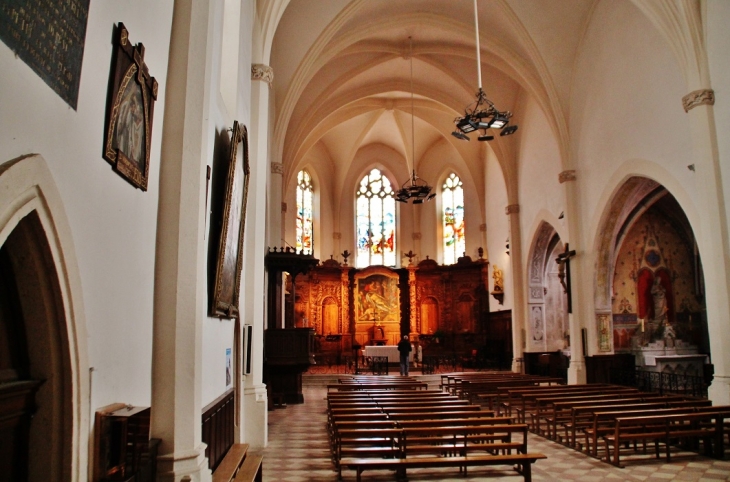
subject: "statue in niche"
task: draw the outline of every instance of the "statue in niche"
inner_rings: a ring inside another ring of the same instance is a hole
[[[497,265],[493,265],[493,269],[494,291],[497,292],[504,292],[503,279],[503,274],[501,269]]]
[[[667,306],[666,289],[662,286],[661,279],[658,275],[654,280],[651,290],[652,300],[653,298],[654,314],[654,321],[659,323],[666,320],[668,310]]]

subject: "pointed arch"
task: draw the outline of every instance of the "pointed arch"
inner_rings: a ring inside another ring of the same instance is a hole
[[[462,181],[456,173],[452,171],[446,178],[441,187],[441,214],[442,240],[441,247],[443,251],[443,264],[448,265],[456,263],[459,257],[463,255],[466,251],[464,190]]]
[[[356,267],[365,267],[373,265],[396,266],[396,229],[397,225],[394,189],[390,181],[380,169],[374,168],[362,177],[355,193],[356,202],[355,225],[357,238]]]
[[[20,283],[31,282],[32,307],[26,311],[28,318],[25,322],[34,324],[37,329],[34,349],[49,350],[44,357],[30,362],[37,365],[31,377],[47,380],[37,394],[38,408],[30,434],[32,446],[30,464],[33,476],[52,481],[81,480],[86,479],[88,462],[89,409],[89,370],[86,342],[87,338],[80,277],[70,225],[52,175],[44,159],[39,155],[29,155],[0,164],[0,246],[9,250],[11,257],[18,257],[26,262],[17,278]],[[34,460],[34,451],[40,451],[45,460]]]

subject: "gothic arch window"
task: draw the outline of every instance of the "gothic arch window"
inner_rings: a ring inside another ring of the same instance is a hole
[[[377,169],[372,169],[360,182],[356,194],[356,234],[357,244],[356,267],[366,267],[372,265],[382,265],[394,267],[396,263],[395,244],[396,211],[394,193],[390,181]]]
[[[296,200],[297,205],[296,220],[296,249],[306,254],[313,254],[313,186],[310,174],[305,169],[298,173],[297,179]]]
[[[443,248],[444,260],[443,264],[448,265],[455,264],[458,259],[466,251],[465,242],[464,199],[463,186],[460,179],[455,173],[451,173],[445,181],[442,187],[442,209],[443,231]]]

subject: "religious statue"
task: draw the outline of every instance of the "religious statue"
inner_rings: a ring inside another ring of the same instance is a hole
[[[653,299],[654,313],[654,321],[657,322],[662,321],[666,319],[668,310],[667,306],[666,291],[661,282],[661,278],[657,276],[654,280],[651,290],[651,294]]]
[[[494,292],[504,292],[503,279],[503,274],[501,269],[497,265],[493,265]]]

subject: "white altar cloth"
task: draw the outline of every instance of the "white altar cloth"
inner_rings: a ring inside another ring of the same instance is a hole
[[[384,346],[366,346],[363,350],[363,355],[367,357],[381,356],[387,356],[389,363],[400,363],[400,354],[396,345],[386,345]],[[414,352],[413,345],[410,345],[412,349],[409,355],[409,362],[413,362]]]

